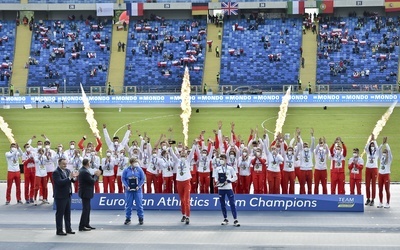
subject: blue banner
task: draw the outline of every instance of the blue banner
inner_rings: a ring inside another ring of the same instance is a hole
[[[339,104],[370,103],[391,103],[400,99],[398,94],[313,94],[309,95],[305,94],[295,94],[291,96],[291,103],[316,104],[328,104],[335,103]],[[104,96],[88,96],[91,105],[143,105],[158,105],[181,104],[181,99],[180,95],[109,95]],[[275,104],[280,104],[284,95],[278,94],[267,94],[265,95],[191,95],[191,101],[192,105],[201,104]],[[41,107],[40,105],[64,104],[69,105],[83,104],[81,95],[68,96],[54,95],[46,95],[44,96],[5,96],[1,97],[1,104],[8,105],[18,104],[22,105],[29,104],[33,106],[37,104]]]
[[[237,210],[246,211],[318,211],[341,212],[364,212],[363,195],[267,195],[237,194],[235,197]],[[144,210],[180,210],[180,200],[178,194],[144,194],[143,201]],[[123,210],[125,205],[124,194],[95,194],[91,202],[91,208],[94,210]],[[191,194],[191,210],[220,210],[219,195],[207,194]],[[73,194],[71,208],[77,210],[82,209],[81,204],[81,200],[77,194]]]

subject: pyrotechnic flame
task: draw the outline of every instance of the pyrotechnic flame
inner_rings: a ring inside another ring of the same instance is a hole
[[[183,129],[184,141],[184,145],[187,146],[188,142],[189,120],[191,115],[191,101],[190,94],[191,90],[190,86],[189,73],[188,67],[186,67],[181,88],[181,96],[180,94],[181,100],[181,106],[182,112],[180,116],[182,120]]]
[[[375,140],[377,139],[380,133],[383,129],[390,117],[397,103],[397,101],[395,101],[387,110],[382,116],[380,120],[378,120],[372,133],[374,136]],[[371,134],[368,138],[367,143],[369,143],[371,139]],[[366,153],[364,152],[363,151],[362,156]]]
[[[8,127],[8,123],[5,122],[3,118],[3,117],[0,116],[0,128],[4,133],[8,139],[10,143],[15,143],[14,135],[13,135],[12,131],[13,130]]]
[[[280,133],[282,132],[282,129],[285,121],[288,108],[289,104],[289,102],[291,98],[290,93],[291,95],[291,85],[287,90],[285,95],[283,96],[281,105],[280,106],[280,110],[278,114],[278,117],[276,121],[275,137]]]
[[[94,117],[94,112],[90,107],[89,99],[88,99],[82,86],[82,84],[80,84],[81,89],[82,93],[82,99],[84,106],[84,111],[86,114],[86,119],[90,127],[90,128],[96,137],[100,138],[99,130],[98,130],[97,126],[97,122],[95,118]]]

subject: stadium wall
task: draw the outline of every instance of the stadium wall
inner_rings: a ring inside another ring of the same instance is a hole
[[[290,106],[295,106],[347,106],[377,106],[379,105],[388,106],[392,103],[399,100],[400,94],[309,94],[296,95],[291,96]],[[181,102],[181,95],[107,95],[103,96],[88,96],[91,107],[147,107],[145,106],[155,107],[159,106],[164,107],[179,106]],[[266,95],[191,95],[191,105],[195,107],[202,106],[208,106],[212,107],[221,106],[239,107],[250,106],[262,107],[263,106],[276,106],[281,104],[284,95],[278,94],[270,94]],[[32,107],[42,108],[43,106],[48,105],[53,108],[76,107],[83,107],[82,96],[76,95],[73,96],[49,95],[47,96],[14,96],[10,97],[6,96],[1,97],[1,102],[4,108],[23,108],[24,105],[32,105]]]

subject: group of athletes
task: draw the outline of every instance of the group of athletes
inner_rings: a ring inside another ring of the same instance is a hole
[[[190,193],[218,193],[222,182],[228,181],[233,193],[242,194],[267,194],[295,194],[295,179],[300,185],[299,194],[328,194],[327,182],[329,169],[331,184],[330,194],[345,194],[345,181],[346,171],[350,173],[350,194],[361,194],[362,171],[365,170],[366,201],[365,205],[373,206],[376,193],[376,186],[378,182],[379,196],[379,207],[390,208],[390,169],[392,161],[392,154],[386,137],[383,138],[382,144],[378,145],[373,134],[363,150],[366,155],[365,164],[359,148],[354,148],[346,164],[347,150],[346,145],[339,136],[329,147],[324,137],[318,139],[316,144],[312,128],[310,142],[303,141],[299,128],[292,139],[279,134],[270,142],[267,130],[259,134],[257,130],[251,130],[249,138],[245,140],[235,134],[235,124],[231,122],[229,135],[223,135],[222,122],[218,122],[213,138],[204,139],[205,131],[202,131],[189,147],[167,139],[163,133],[153,145],[148,136],[137,131],[138,138],[129,143],[132,133],[129,124],[122,140],[116,136],[111,139],[104,123],[103,127],[104,139],[107,146],[106,155],[101,157],[102,140],[96,136],[96,144],[89,142],[85,145],[86,135],[77,144],[72,140],[66,149],[62,144],[57,145],[56,150],[52,149],[51,141],[43,134],[44,140],[37,140],[36,147],[32,145],[35,135],[21,148],[18,144],[12,143],[6,155],[8,167],[6,205],[11,202],[11,186],[15,181],[17,202],[22,203],[20,186],[21,180],[19,163],[21,158],[24,169],[24,180],[25,202],[37,205],[39,200],[43,203],[48,203],[48,182],[52,182],[52,173],[57,167],[57,163],[60,158],[67,159],[67,168],[71,171],[78,171],[82,166],[83,158],[90,161],[90,171],[94,174],[99,168],[102,172],[103,193],[123,193],[125,188],[121,177],[124,169],[128,168],[131,157],[137,159],[146,177],[146,181],[141,191],[148,193],[179,193],[177,180],[181,179],[182,159],[187,163],[190,170],[184,181],[188,182]],[[234,170],[222,174],[230,177],[225,181],[218,172],[218,168],[224,165]],[[98,180],[95,184],[95,193],[101,192]],[[386,191],[386,201],[383,205],[383,191]],[[76,181],[74,191],[78,193],[78,185]]]

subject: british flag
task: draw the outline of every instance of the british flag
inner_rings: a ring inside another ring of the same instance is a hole
[[[223,14],[232,15],[238,15],[238,3],[234,2],[222,2],[221,5],[222,11],[225,13]]]

